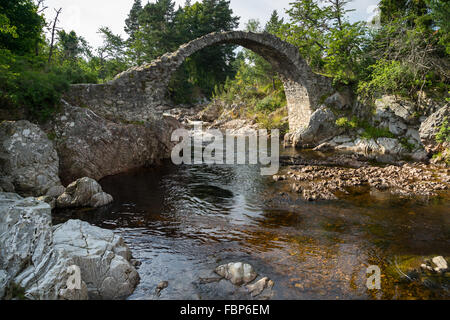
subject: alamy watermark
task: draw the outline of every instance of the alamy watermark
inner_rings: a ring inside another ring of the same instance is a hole
[[[243,165],[247,164],[256,165],[261,165],[261,175],[273,175],[279,172],[279,151],[280,145],[278,129],[271,130],[269,138],[267,130],[248,130],[243,134],[237,135],[227,129],[224,135],[222,131],[216,129],[212,129],[203,131],[200,123],[194,124],[194,130],[180,129],[175,130],[172,135],[172,142],[177,142],[177,144],[172,150],[171,158],[173,163],[177,165],[197,165],[201,164],[216,165]],[[269,140],[270,142],[270,156],[269,153]]]
[[[367,268],[366,273],[368,277],[366,283],[367,288],[370,290],[380,290],[381,288],[381,271],[380,267],[375,265],[372,265]]]
[[[67,268],[67,272],[69,276],[66,283],[67,289],[72,290],[81,290],[81,272],[80,268],[76,265],[72,265]]]

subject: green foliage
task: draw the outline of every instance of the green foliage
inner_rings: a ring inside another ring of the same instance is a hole
[[[14,54],[30,54],[35,52],[42,41],[42,37],[44,24],[44,20],[41,15],[38,14],[36,6],[32,0],[0,0],[0,20],[1,24],[0,31],[0,49],[5,49],[9,50]]]
[[[408,143],[408,139],[404,137],[403,137],[399,139],[400,144],[406,149],[410,152],[412,152],[416,147],[416,145],[409,142]]]
[[[378,95],[387,91],[407,96],[414,97],[415,93],[421,90],[444,92],[448,90],[449,82],[449,61],[445,46],[448,41],[448,32],[445,31],[446,25],[442,20],[441,13],[449,10],[447,2],[439,0],[427,1],[423,0],[409,1],[400,1],[382,0],[380,4],[380,14],[381,26],[373,31],[370,35],[370,42],[366,49],[368,67],[367,71],[361,79],[360,89],[367,94],[373,87]]]
[[[394,94],[407,95],[408,93],[407,89],[413,85],[414,81],[414,77],[413,72],[409,69],[407,65],[403,64],[399,61],[395,61],[379,60],[376,64],[369,66],[370,74],[368,81],[361,81],[358,86],[358,94],[366,98],[374,98],[379,95],[387,93]]]
[[[295,0],[287,11],[290,19],[278,29],[277,35],[298,47],[300,52],[315,72],[325,74],[333,78],[335,84],[350,84],[359,89],[359,93],[370,99],[386,93],[395,93],[413,97],[419,90],[446,92],[449,87],[449,69],[450,33],[449,26],[450,2],[445,0],[422,0],[406,1],[381,0],[379,4],[381,25],[368,26],[363,22],[349,23],[346,7],[350,1],[342,0]]]
[[[281,29],[284,23],[284,19],[279,17],[277,10],[274,10],[272,13],[270,20],[268,22],[265,27],[265,32],[267,32],[273,34],[277,34]]]
[[[447,117],[445,117],[443,122],[441,126],[440,127],[439,131],[436,135],[436,140],[439,144],[440,143],[450,142],[450,129],[449,122]]]
[[[278,109],[286,105],[286,99],[283,91],[279,92],[279,91],[266,96],[266,97],[257,103],[255,109],[257,111],[261,111],[265,113],[276,111]]]
[[[133,64],[140,64],[145,61],[150,61],[167,52],[175,51],[180,45],[212,32],[229,31],[237,28],[239,18],[234,16],[230,6],[230,2],[226,0],[205,0],[193,4],[186,2],[185,6],[175,10],[175,2],[171,0],[158,0],[154,3],[148,3],[142,8],[139,1],[135,2],[126,22],[126,31],[130,36],[127,42],[128,48],[127,52]],[[235,70],[231,67],[235,56],[233,46],[218,45],[206,48],[195,54],[185,61],[183,65],[169,84],[169,92],[170,98],[179,103],[189,103],[199,96],[210,96],[216,85],[223,84],[227,77],[233,77]]]
[[[291,7],[287,12],[291,20],[278,30],[277,35],[298,47],[302,55],[316,72],[323,73],[334,77],[335,83],[340,83],[349,84],[355,82],[360,72],[360,65],[362,58],[362,54],[366,41],[366,26],[362,23],[350,23],[346,15],[350,10],[344,9],[349,1],[325,1],[321,2],[316,0],[297,0],[291,3]]]
[[[433,20],[435,27],[438,31],[439,35],[439,44],[446,48],[446,54],[450,54],[450,3],[449,1],[435,0],[428,0],[427,2],[429,5],[430,10],[430,14]]]
[[[37,59],[32,59],[24,57],[14,56],[9,50],[1,50],[0,53],[1,68],[7,72],[0,74],[0,97],[3,107],[23,107],[29,112],[30,116],[42,120],[48,119],[58,106],[63,91],[68,88],[69,81],[64,73],[60,71],[54,71],[46,72],[35,67],[41,62]]]
[[[355,117],[351,118],[353,119],[349,119],[346,117],[342,117],[336,120],[336,125],[339,127],[346,128],[344,129],[350,130],[358,128],[359,124],[359,120]]]
[[[388,128],[383,128],[375,127],[371,125],[367,122],[359,119],[357,117],[353,117],[350,119],[347,117],[342,117],[336,120],[336,125],[339,127],[344,128],[349,131],[351,131],[359,129],[363,129],[363,132],[359,135],[363,139],[376,139],[384,137],[389,138],[395,138],[395,135],[390,132]]]
[[[273,114],[261,113],[257,113],[256,116],[257,122],[259,123],[260,127],[265,129],[269,131],[274,129],[278,129],[280,132],[280,136],[284,135],[289,131],[289,127],[288,123],[284,121],[284,118],[288,115],[286,114]]]
[[[386,138],[395,138],[394,134],[390,132],[388,128],[384,128],[374,127],[367,123],[363,123],[359,125],[365,131],[359,136],[363,139],[367,139],[367,140],[371,139]]]

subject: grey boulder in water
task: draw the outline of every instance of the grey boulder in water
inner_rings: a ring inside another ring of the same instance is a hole
[[[257,276],[257,274],[251,265],[246,263],[238,262],[234,262],[236,263],[231,263],[219,266],[215,270],[216,273],[226,279],[231,281],[235,285],[241,286],[240,285],[249,283],[254,280]]]
[[[86,177],[79,179],[69,185],[66,189],[64,193],[57,198],[57,207],[61,208],[76,207],[93,207],[95,208],[107,205],[113,201],[112,196],[104,192],[98,182],[93,179]]]

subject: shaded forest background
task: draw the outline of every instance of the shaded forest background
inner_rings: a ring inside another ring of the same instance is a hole
[[[237,30],[240,18],[235,16],[228,0],[205,0],[193,3],[189,0],[177,9],[173,0],[158,0],[144,5],[140,0],[135,0],[125,22],[126,39],[114,33],[106,26],[97,30],[103,36],[103,45],[95,49],[73,30],[63,30],[58,27],[58,12],[50,22],[44,19],[45,0],[0,0],[0,108],[4,110],[18,110],[38,120],[48,119],[57,110],[62,93],[73,83],[104,83],[129,67],[151,61],[165,53],[174,51],[182,44],[212,32]],[[371,24],[349,21],[348,0],[296,0],[287,8],[288,20],[281,19],[275,10],[265,27],[257,20],[250,20],[244,25],[247,31],[272,33],[297,46],[314,71],[332,77],[336,86],[350,86],[361,99],[372,101],[383,94],[397,94],[413,99],[418,99],[418,92],[424,92],[436,98],[446,97],[449,90],[450,18],[450,2],[443,0],[380,0],[378,15]],[[268,114],[286,105],[282,83],[269,64],[253,52],[228,45],[219,45],[207,48],[188,58],[172,79],[169,88],[170,98],[176,103],[190,104],[202,99],[220,99],[229,103],[240,101],[256,112]]]

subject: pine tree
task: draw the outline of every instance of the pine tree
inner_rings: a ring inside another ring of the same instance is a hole
[[[266,25],[265,27],[265,31],[272,34],[277,34],[284,23],[284,19],[279,17],[277,10],[274,10],[269,21]]]
[[[135,0],[135,1],[129,13],[128,17],[125,21],[125,29],[124,27],[125,32],[129,35],[131,41],[135,41],[135,33],[139,31],[139,16],[143,10],[141,0]]]

